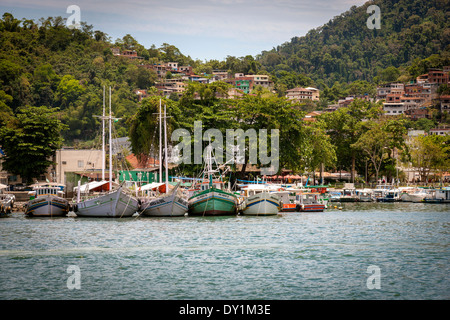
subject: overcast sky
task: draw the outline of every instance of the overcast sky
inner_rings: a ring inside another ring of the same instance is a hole
[[[240,57],[247,55],[254,56],[264,50],[270,50],[296,36],[303,36],[310,30],[326,23],[335,16],[347,11],[353,5],[360,6],[367,0],[193,0],[131,0],[127,1],[107,0],[48,0],[44,1],[34,0],[0,0],[2,13],[9,12],[19,19],[26,18],[38,21],[40,17],[59,16],[67,18],[72,14],[66,13],[68,5],[80,6],[81,20],[106,33],[114,40],[128,34],[132,35],[136,40],[147,48],[154,44],[159,47],[164,43],[175,45],[184,54],[194,59],[208,60],[213,59],[224,60],[228,55]]]

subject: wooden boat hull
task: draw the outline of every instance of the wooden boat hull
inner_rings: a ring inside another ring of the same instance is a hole
[[[175,217],[184,216],[188,210],[188,204],[186,200],[174,194],[166,196],[148,200],[143,200],[141,206],[141,214],[145,216],[164,217]]]
[[[428,195],[426,194],[410,194],[409,197],[409,201],[415,203],[423,202],[424,198]]]
[[[216,188],[210,188],[199,193],[191,197],[188,202],[188,214],[194,216],[208,216],[231,215],[235,215],[237,210],[237,199],[235,195],[221,190]]]
[[[77,203],[75,211],[76,215],[80,217],[111,217],[115,218],[126,217],[130,217],[139,210],[139,204],[137,199],[127,194],[120,188],[112,192],[89,199],[87,199]]]
[[[68,200],[57,196],[51,195],[42,196],[29,200],[26,205],[25,215],[30,216],[43,217],[47,217],[66,216],[69,211],[70,206]]]
[[[246,206],[243,212],[244,215],[254,215],[258,216],[265,215],[277,215],[281,208],[280,201],[279,197],[273,194],[267,192],[263,192],[251,196],[246,199]]]

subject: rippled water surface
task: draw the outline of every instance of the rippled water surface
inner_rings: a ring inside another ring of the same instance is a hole
[[[0,299],[283,299],[450,299],[449,257],[450,229],[450,204],[376,203],[348,204],[344,205],[343,210],[331,210],[321,213],[285,213],[269,217],[198,217],[164,218],[135,217],[123,219],[102,219],[69,217],[59,218],[25,218],[22,213],[13,213],[11,217],[0,219]],[[80,269],[80,289],[69,290],[67,283],[72,274],[67,268],[74,265]],[[380,270],[379,276],[375,281],[368,269],[372,265]],[[380,283],[380,288],[369,289],[367,283]]]

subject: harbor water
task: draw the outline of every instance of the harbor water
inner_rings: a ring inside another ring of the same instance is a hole
[[[389,299],[450,299],[449,261],[450,257],[450,204],[394,203],[345,203],[340,209],[329,209],[321,213],[281,213],[277,216],[257,217],[238,216],[162,218],[134,217],[121,219],[65,217],[57,218],[28,218],[16,211],[9,217],[0,219],[0,300],[19,299],[159,299],[232,300],[264,299],[287,300],[320,299]]]

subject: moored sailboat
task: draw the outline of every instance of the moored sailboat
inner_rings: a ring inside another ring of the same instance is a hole
[[[188,204],[186,200],[179,189],[179,183],[174,189],[169,192],[168,173],[167,131],[166,116],[166,105],[164,108],[164,136],[165,182],[164,184],[165,194],[152,198],[144,197],[146,198],[141,199],[141,207],[140,205],[141,214],[145,216],[172,217],[184,216],[188,210]],[[160,103],[160,160],[160,185],[163,185],[162,180],[161,141],[162,134],[161,129],[161,122],[162,118],[161,109],[161,101]]]
[[[140,208],[142,215],[147,216],[170,217],[175,217],[184,216],[188,210],[188,203],[180,193],[179,184],[173,189],[169,192],[158,197],[150,198],[145,198],[141,200],[142,202]]]
[[[77,189],[76,188],[77,194],[76,204],[74,204],[74,211],[77,216],[82,217],[130,217],[139,210],[139,201],[133,196],[129,190],[122,186],[122,185],[113,189],[112,174],[112,121],[113,119],[111,109],[111,89],[110,87],[109,100],[109,108],[110,113],[108,117],[105,116],[105,105],[103,105],[103,116],[101,118],[103,122],[103,149],[102,180],[96,188],[89,189],[89,184],[83,186],[85,191],[88,190],[87,194],[81,197],[82,186],[79,185]],[[105,181],[105,177],[104,173],[105,169],[105,138],[104,121],[109,119],[109,146],[110,150],[109,163],[109,181]],[[102,191],[102,192],[95,194],[89,193],[90,190],[96,191],[95,189]]]

